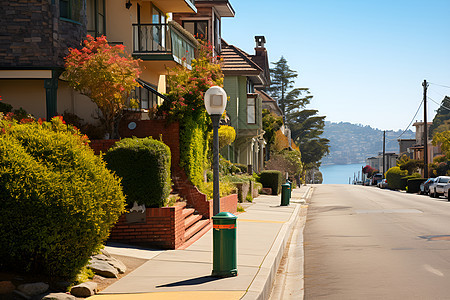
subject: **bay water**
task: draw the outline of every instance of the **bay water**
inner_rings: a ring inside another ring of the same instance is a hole
[[[353,182],[354,176],[358,177],[358,170],[360,178],[363,176],[361,174],[362,168],[367,164],[362,163],[358,164],[336,165],[331,165],[321,166],[320,168],[323,178],[323,184],[349,184],[349,177],[351,182]]]

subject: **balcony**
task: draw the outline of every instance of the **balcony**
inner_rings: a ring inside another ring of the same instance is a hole
[[[165,12],[182,13],[197,13],[196,5],[195,0],[151,0],[153,4],[163,11]]]
[[[141,59],[145,61],[172,61],[185,66],[190,67],[193,58],[197,47],[197,42],[193,36],[182,28],[178,23],[172,22],[168,24],[133,24],[133,56]]]

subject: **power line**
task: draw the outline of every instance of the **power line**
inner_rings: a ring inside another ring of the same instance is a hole
[[[407,127],[397,138],[398,139],[407,131],[412,124],[416,117],[424,101],[422,100],[415,114],[410,123]]]
[[[430,84],[442,87],[447,88],[449,88],[450,90],[450,86],[443,85],[434,83],[428,82]]]
[[[436,104],[440,106],[438,107],[442,107],[450,111],[450,108],[447,107],[442,104],[439,103],[432,99],[433,98],[428,97],[427,98]]]

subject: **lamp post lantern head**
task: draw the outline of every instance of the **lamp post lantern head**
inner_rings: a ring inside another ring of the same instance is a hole
[[[204,96],[204,99],[205,107],[209,115],[222,115],[225,110],[227,102],[227,95],[224,89],[218,86],[211,86],[206,92]]]

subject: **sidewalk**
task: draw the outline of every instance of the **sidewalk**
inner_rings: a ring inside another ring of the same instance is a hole
[[[292,191],[291,205],[280,207],[280,195],[276,196],[261,195],[254,200],[254,204],[246,208],[246,212],[238,214],[237,225],[237,253],[238,277],[216,278],[210,277],[212,269],[212,230],[186,249],[182,250],[144,250],[120,247],[107,247],[108,251],[113,254],[150,259],[140,267],[96,295],[89,298],[90,300],[145,299],[268,299],[274,279],[287,242],[300,214],[302,200],[310,190],[307,185]]]

